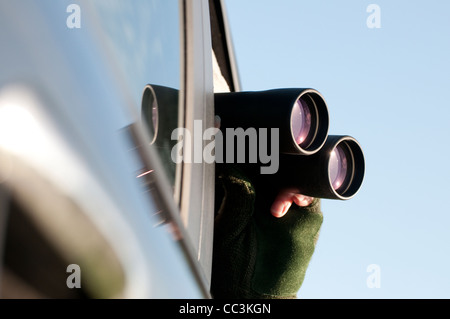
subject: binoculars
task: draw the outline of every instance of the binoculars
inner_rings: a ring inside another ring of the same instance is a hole
[[[279,167],[272,175],[265,178],[267,182],[298,189],[301,193],[312,197],[344,200],[352,198],[359,190],[364,179],[365,161],[363,152],[357,140],[347,135],[328,135],[329,123],[329,114],[327,105],[321,94],[313,89],[288,88],[254,92],[215,93],[214,97],[215,105],[215,114],[220,117],[220,131],[215,138],[215,149],[216,163],[221,163],[226,152],[226,163],[233,162],[235,153],[238,157],[243,154],[255,149],[255,145],[268,149],[268,144],[278,144],[272,150],[277,158]],[[173,138],[172,132],[177,128],[177,122],[173,117],[178,108],[178,91],[170,88],[148,84],[144,90],[142,102],[142,116],[151,136],[152,143],[159,147]],[[238,129],[253,132],[259,130],[271,136],[265,141],[260,135],[256,140],[246,136],[248,143],[234,145],[235,136],[222,133]],[[264,163],[254,160],[243,161],[241,156],[238,161],[246,173],[258,179],[265,179],[255,168],[261,167]],[[174,147],[173,141],[170,145]]]
[[[329,123],[329,116],[327,104],[321,94],[313,89],[278,89],[256,92],[245,92],[219,93],[215,94],[215,113],[221,117],[221,129],[240,127],[244,129],[251,128],[279,128],[279,169],[273,182],[281,184],[285,187],[294,187],[304,194],[312,197],[344,200],[352,198],[359,190],[364,179],[365,163],[364,155],[361,147],[357,140],[350,136],[344,135],[328,135]]]

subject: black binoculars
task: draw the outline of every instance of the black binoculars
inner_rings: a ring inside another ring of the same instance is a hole
[[[215,113],[221,117],[221,129],[241,127],[245,129],[252,128],[279,128],[279,168],[276,180],[287,187],[295,187],[303,194],[313,197],[344,200],[353,197],[361,187],[364,178],[365,164],[363,152],[357,140],[350,136],[328,135],[329,123],[329,115],[327,105],[321,94],[313,89],[278,89],[256,92],[244,92],[222,93],[215,94]]]
[[[216,163],[234,163],[235,156],[249,175],[262,175],[255,169],[267,163],[251,156],[257,147],[272,150],[271,157],[277,159],[277,165],[268,180],[281,184],[285,187],[295,187],[303,194],[313,197],[344,200],[352,198],[359,190],[364,179],[365,161],[362,149],[357,140],[348,135],[328,135],[329,123],[329,114],[327,105],[321,94],[317,90],[291,88],[252,92],[215,93],[214,97],[215,105],[215,114],[220,117],[220,130],[215,138],[215,149]],[[142,100],[142,115],[152,137],[153,143],[158,145],[158,140],[169,140],[171,131],[177,128],[176,121],[171,120],[178,105],[178,90],[159,86],[147,85]],[[242,134],[236,134],[238,128]],[[235,143],[236,138],[242,140]],[[262,134],[258,137],[258,131]]]

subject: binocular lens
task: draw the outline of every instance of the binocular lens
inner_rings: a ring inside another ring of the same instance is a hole
[[[364,156],[358,143],[352,137],[344,137],[338,141],[332,149],[329,158],[328,166],[329,174],[329,179],[331,186],[337,194],[345,198],[349,198],[357,192],[362,183],[364,175]],[[339,138],[333,136],[332,139]]]
[[[335,190],[339,189],[344,183],[346,179],[349,168],[348,157],[342,146],[343,145],[337,145],[331,153],[329,165],[329,170],[330,178],[332,186]]]
[[[292,113],[291,121],[293,134],[295,140],[298,145],[302,146],[303,143],[308,143],[307,139],[310,134],[312,123],[312,118],[311,111],[305,100],[301,98],[296,101]]]
[[[294,104],[291,108],[290,127],[292,139],[291,140],[296,145],[296,152],[291,152],[299,154],[310,155],[318,151],[323,146],[328,134],[328,112],[326,104],[324,100],[319,93],[311,89],[303,92],[296,100]]]

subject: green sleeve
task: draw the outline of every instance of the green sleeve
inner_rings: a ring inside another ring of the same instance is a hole
[[[293,204],[286,215],[281,218],[275,218],[270,213],[270,208],[274,192],[270,192],[271,184],[257,190],[248,177],[236,167],[227,165],[221,168],[218,175],[217,187],[223,187],[223,198],[216,199],[222,204],[215,219],[213,263],[211,290],[214,298],[295,298],[303,282],[306,271],[314,251],[323,219],[319,199],[315,199],[309,207],[299,207]],[[269,189],[268,193],[262,189]]]

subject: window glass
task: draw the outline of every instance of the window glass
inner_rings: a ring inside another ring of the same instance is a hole
[[[127,86],[127,91],[131,93],[132,102],[142,120],[148,128],[149,137],[159,154],[167,176],[173,187],[175,183],[176,165],[171,156],[171,151],[176,141],[171,141],[171,133],[178,125],[178,108],[181,73],[180,28],[180,12],[178,0],[138,0],[134,1],[108,0],[99,0],[91,2],[106,38],[106,44],[111,50],[114,60],[118,62],[117,67],[123,75],[123,85]]]

